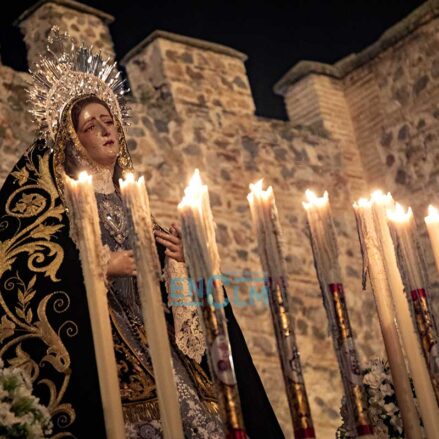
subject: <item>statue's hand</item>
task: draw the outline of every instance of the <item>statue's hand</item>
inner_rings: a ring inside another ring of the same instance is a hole
[[[107,267],[107,277],[116,277],[135,276],[137,275],[135,262],[134,257],[133,250],[126,250],[122,251],[112,252]]]
[[[181,237],[181,229],[177,224],[173,223],[170,228],[171,233],[167,233],[160,230],[155,230],[154,234],[157,241],[166,247],[165,254],[178,262],[185,262],[184,256],[183,243]]]

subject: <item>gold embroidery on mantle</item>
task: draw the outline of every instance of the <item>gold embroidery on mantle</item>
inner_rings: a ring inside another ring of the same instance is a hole
[[[29,255],[27,264],[30,271],[43,273],[53,281],[58,281],[56,274],[62,262],[64,253],[60,245],[50,240],[52,235],[62,228],[63,224],[48,225],[44,223],[50,218],[54,218],[61,222],[64,211],[62,204],[56,204],[58,193],[50,174],[49,163],[49,150],[43,156],[38,157],[39,167],[35,168],[32,161],[28,159],[24,168],[13,173],[20,187],[9,196],[6,205],[6,212],[8,216],[15,218],[18,222],[19,228],[12,238],[0,243],[0,278],[8,270],[12,268],[18,254],[25,252]],[[25,175],[25,172],[33,171],[34,177],[28,176],[27,179],[35,182],[35,184],[24,185],[25,181],[19,175]],[[21,219],[25,219],[35,217],[34,221],[26,227],[21,228]],[[6,217],[2,222],[2,229],[13,224]]]
[[[0,218],[0,230],[16,230],[10,238],[0,243],[0,306],[4,314],[0,321],[0,357],[5,358],[10,365],[23,367],[29,374],[34,386],[44,386],[48,389],[49,401],[43,401],[48,407],[55,425],[63,429],[68,428],[76,418],[75,410],[70,403],[62,401],[68,387],[71,375],[70,356],[62,340],[62,336],[73,337],[78,333],[78,326],[72,321],[66,320],[55,331],[48,318],[47,313],[49,306],[52,312],[59,314],[65,312],[70,306],[70,299],[66,292],[60,291],[38,295],[35,286],[40,276],[49,277],[52,282],[58,282],[57,274],[64,257],[63,248],[51,239],[64,227],[63,220],[64,208],[60,200],[56,186],[50,172],[50,150],[35,144],[28,149],[24,167],[11,173],[18,187],[7,199],[5,207],[6,215]],[[3,274],[12,269],[18,255],[27,253],[27,266],[31,278],[25,281],[23,272],[5,278]],[[39,339],[45,348],[45,352],[36,362],[25,350],[25,342],[30,339]],[[56,382],[40,376],[41,368],[50,366],[59,374],[60,379]],[[75,436],[67,431],[63,431],[52,436],[53,439]],[[34,157],[35,152],[42,154]]]

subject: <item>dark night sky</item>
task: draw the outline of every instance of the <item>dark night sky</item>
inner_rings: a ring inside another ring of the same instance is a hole
[[[347,0],[343,1],[327,0],[237,0],[233,1],[201,0],[182,1],[160,0],[121,0],[117,1],[101,0],[85,0],[84,3],[111,14],[117,18],[110,28],[119,60],[131,48],[156,29],[165,30],[226,45],[246,53],[249,58],[246,65],[258,114],[262,116],[287,119],[282,98],[275,95],[272,90],[273,86],[289,68],[302,59],[332,63],[353,52],[358,52],[376,40],[386,29],[406,16],[424,1],[418,0]],[[24,10],[34,4],[35,0],[9,1],[7,11],[3,8],[0,18],[0,49],[3,63],[19,70],[27,70],[25,47],[18,29],[11,24]]]

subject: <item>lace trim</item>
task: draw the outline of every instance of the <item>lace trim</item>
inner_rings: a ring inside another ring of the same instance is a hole
[[[168,294],[168,302],[170,305],[173,313],[175,332],[175,341],[178,348],[186,355],[198,363],[200,363],[206,347],[204,332],[200,322],[199,307],[193,304],[188,306],[182,304],[194,302],[190,293],[189,286],[187,281],[188,277],[185,264],[168,257],[166,257],[164,270],[166,287]],[[174,283],[179,284],[178,297],[171,297],[171,279],[181,279],[181,281],[174,280]]]
[[[88,170],[88,173],[92,175],[93,185],[95,192],[106,194],[110,194],[116,191],[115,190],[113,179],[113,171],[108,168],[102,167],[98,167],[96,168],[92,168]]]

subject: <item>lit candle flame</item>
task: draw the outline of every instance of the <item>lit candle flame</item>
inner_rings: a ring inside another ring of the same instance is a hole
[[[353,205],[354,208],[371,208],[373,203],[374,202],[370,199],[365,198],[361,198],[357,200]]]
[[[393,201],[393,197],[389,191],[386,195],[382,190],[378,189],[371,193],[370,198],[361,198],[356,201],[353,205],[354,208],[371,208],[374,203],[384,205],[392,205]]]
[[[271,186],[270,186],[265,190],[262,189],[263,185],[263,179],[259,179],[255,184],[249,183],[249,187],[251,191],[247,196],[248,202],[253,203],[255,197],[261,198],[263,200],[268,200],[271,196],[272,198],[273,191]]]
[[[92,181],[92,175],[90,175],[86,172],[88,171],[81,171],[78,176],[78,182],[86,182],[91,183]]]
[[[189,182],[189,184],[184,190],[184,195],[181,201],[178,206],[180,208],[191,206],[197,206],[201,209],[202,200],[203,196],[207,191],[207,185],[203,185],[202,181],[200,176],[199,169],[195,169],[195,170]]]
[[[257,182],[253,184],[251,183],[249,184],[249,188],[250,188],[252,192],[262,192],[263,188],[263,178],[257,181]]]
[[[428,208],[428,217],[427,215],[424,219],[427,224],[435,223],[439,223],[439,210],[435,207],[433,205],[429,205]]]
[[[313,207],[317,207],[321,208],[327,206],[329,200],[328,193],[329,192],[325,191],[322,197],[318,197],[314,192],[309,189],[305,190],[305,195],[307,199],[307,201],[302,202],[303,207],[307,210]]]
[[[134,182],[134,174],[131,172],[127,172],[129,173],[126,173],[125,177],[125,181],[128,182]]]
[[[401,204],[397,203],[393,209],[388,209],[387,212],[387,218],[391,221],[395,223],[408,223],[411,219],[413,216],[412,209],[409,207],[406,211]]]
[[[382,204],[388,204],[392,203],[393,199],[391,194],[389,191],[386,195],[382,190],[375,190],[375,191],[371,193],[371,198],[370,198],[373,203]]]
[[[124,174],[124,178],[122,179],[121,177],[119,180],[119,185],[121,189],[122,190],[126,188],[128,184],[134,182],[134,176],[132,172],[129,172]]]

